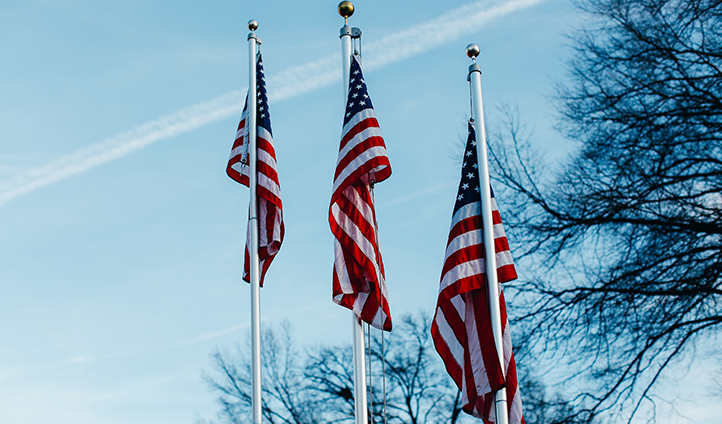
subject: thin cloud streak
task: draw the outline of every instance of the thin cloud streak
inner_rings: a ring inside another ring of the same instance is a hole
[[[184,346],[188,345],[197,344],[205,341],[214,339],[236,332],[249,327],[251,323],[243,323],[241,324],[235,325],[221,330],[201,335],[195,338],[178,343],[178,346]]]
[[[168,115],[135,127],[129,131],[115,135],[0,183],[0,206],[15,198],[122,157],[155,142],[176,136],[241,113],[246,89],[233,91],[205,102],[190,106]],[[483,25],[509,14],[535,5],[546,0],[512,0],[479,10],[482,6],[489,5],[486,1],[471,3],[452,10],[428,21],[368,43],[364,46],[367,53],[364,67],[369,72],[409,58],[478,31]],[[341,61],[335,53],[322,59],[289,68],[268,78],[269,100],[276,102],[288,99],[338,82],[341,77]]]

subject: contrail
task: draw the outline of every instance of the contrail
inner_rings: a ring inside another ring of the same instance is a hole
[[[200,343],[209,340],[213,339],[229,334],[236,332],[249,327],[251,323],[244,323],[236,325],[217,331],[201,335],[193,339],[188,340],[178,343],[178,346],[183,346]]]
[[[233,91],[205,102],[190,106],[83,148],[0,183],[0,206],[14,198],[117,159],[157,141],[173,137],[241,113],[246,89]],[[535,5],[546,0],[513,0],[491,5],[486,1],[471,3],[449,11],[435,18],[407,29],[396,32],[364,45],[366,51],[365,70],[372,71],[409,58],[478,31],[483,25],[509,14]],[[335,83],[341,79],[341,60],[335,53],[316,61],[292,67],[268,78],[269,100],[276,102],[294,97]]]

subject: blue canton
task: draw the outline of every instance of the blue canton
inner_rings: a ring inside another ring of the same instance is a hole
[[[368,108],[373,108],[361,70],[360,65],[356,57],[357,56],[352,56],[350,71],[350,77],[348,95],[345,117],[344,118],[344,127],[352,117],[361,111]]]
[[[480,195],[478,165],[475,131],[470,122],[469,124],[469,133],[467,141],[461,171],[461,178],[454,208],[454,213],[464,206],[474,202],[480,202]]]
[[[260,54],[257,63],[257,100],[258,104],[257,111],[257,125],[263,127],[272,135],[270,117],[270,112],[268,106],[268,100],[265,79],[265,75],[263,69],[263,64]]]

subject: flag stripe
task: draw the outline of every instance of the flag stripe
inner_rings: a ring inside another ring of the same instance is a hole
[[[448,372],[461,391],[463,410],[490,423],[496,422],[494,392],[505,387],[507,394],[510,424],[520,424],[524,423],[513,355],[505,301],[499,284],[500,295],[498,299],[501,313],[504,365],[500,363],[493,335],[486,282],[485,249],[483,241],[483,228],[478,180],[475,134],[470,124],[459,189],[453,215],[442,272],[436,311],[431,330],[435,347],[442,359]],[[496,201],[491,199],[495,255],[497,262],[497,274],[499,283],[516,279],[516,273]]]
[[[260,274],[260,285],[263,286],[266,273],[270,265],[281,246],[285,232],[282,209],[282,205],[275,150],[273,142],[262,61],[259,54],[256,66],[257,74],[257,135],[256,139],[257,159],[257,184],[256,188],[258,209],[259,241],[258,251]],[[250,185],[248,160],[249,138],[249,132],[247,127],[248,107],[248,95],[236,134],[227,168],[227,174],[236,181],[246,186]],[[244,257],[244,273],[242,278],[246,281],[250,281],[250,256],[249,249],[250,237],[247,237],[246,247]],[[247,230],[250,235],[250,221]]]
[[[390,331],[392,327],[388,305],[385,275],[378,242],[378,231],[373,200],[372,184],[385,180],[391,173],[390,164],[386,154],[386,150],[361,71],[358,59],[352,58],[347,106],[336,169],[329,213],[329,224],[334,237],[335,257],[333,275],[333,300],[340,305],[354,311],[360,319],[375,327]]]

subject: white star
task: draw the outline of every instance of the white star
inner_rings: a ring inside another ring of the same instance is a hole
[[[348,112],[346,115],[346,117],[350,117],[351,113],[352,112]]]
[[[358,93],[355,93],[350,97],[354,98],[358,97]]]
[[[475,169],[479,168],[478,167],[478,164],[475,163],[471,166]]]
[[[480,188],[477,186],[476,185],[475,190],[478,194],[480,192]]]
[[[471,144],[473,145],[471,146],[476,146],[477,144],[475,140],[472,140]]]
[[[365,101],[361,101],[358,103],[362,106],[363,106],[367,103]]]
[[[467,157],[472,155],[472,151],[467,151],[466,154]]]
[[[362,87],[362,85],[357,85],[356,87],[359,91]]]
[[[470,173],[467,174],[467,178],[472,179],[474,178],[474,174],[470,172]]]
[[[261,114],[260,116],[262,119],[265,118],[266,115],[265,114]]]
[[[354,103],[355,102],[351,102],[351,104],[350,102],[348,106],[349,108],[349,109],[353,107]]]
[[[467,163],[465,160],[462,165],[462,168],[466,167]]]
[[[263,111],[264,109],[264,107],[263,106],[259,106],[259,111]]]
[[[359,73],[359,71],[357,70],[355,70],[353,74],[354,75],[360,74]]]
[[[362,77],[362,79],[360,79],[360,82],[365,83],[365,81]]]
[[[462,183],[462,189],[466,190],[467,189],[469,188],[469,184],[468,183],[464,183],[463,185]]]
[[[461,201],[463,198],[463,194],[459,194],[457,197],[457,201]]]
[[[364,98],[368,98],[369,96],[366,94],[363,95]]]

